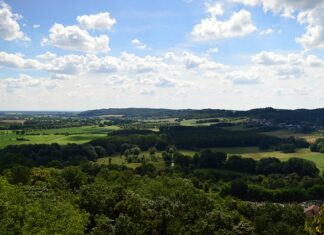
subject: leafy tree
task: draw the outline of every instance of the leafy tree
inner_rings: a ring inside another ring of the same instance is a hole
[[[192,161],[191,157],[187,156],[184,155],[179,152],[175,152],[173,156],[175,166],[176,165],[184,168],[189,167],[189,166],[192,162]]]
[[[208,149],[207,149],[203,151],[202,150],[199,161],[201,167],[206,168],[220,168],[223,166],[226,159],[226,154],[224,153],[218,152],[214,152]]]
[[[256,162],[254,159],[250,158],[243,158],[240,156],[235,156],[235,155],[229,157],[225,164],[225,168],[229,170],[242,172],[249,173],[255,173],[256,169]]]
[[[318,175],[319,173],[319,171],[314,162],[298,158],[290,158],[285,166],[284,170],[286,173],[290,173],[294,172],[301,176],[309,176],[313,177]]]
[[[63,169],[61,173],[62,176],[68,185],[70,189],[75,190],[81,189],[80,188],[81,186],[86,183],[87,180],[87,176],[77,167],[68,167],[64,169]]]
[[[29,182],[31,174],[31,170],[29,168],[19,165],[17,166],[15,166],[5,171],[4,175],[5,174],[8,180],[11,184],[17,184],[19,183],[26,184]]]

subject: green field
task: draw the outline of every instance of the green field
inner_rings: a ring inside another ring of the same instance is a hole
[[[283,130],[279,130],[277,131],[265,132],[261,134],[269,135],[281,138],[288,138],[292,136],[296,138],[303,138],[307,140],[309,142],[315,142],[316,139],[320,138],[324,138],[324,137],[323,133],[317,132],[312,133],[308,134],[298,133],[290,131]]]
[[[107,136],[107,133],[120,128],[116,126],[97,127],[89,126],[85,126],[83,127],[61,128],[55,129],[39,130],[35,130],[28,132],[24,135],[19,135],[17,136],[15,132],[6,130],[4,131],[0,131],[0,148],[3,148],[9,145],[34,144],[47,144],[56,143],[64,145],[70,143],[82,144],[93,140],[98,138]],[[26,139],[29,141],[17,141],[16,139],[17,137]]]
[[[313,161],[321,171],[324,171],[324,154],[315,152],[312,152],[308,149],[299,149],[294,153],[283,153],[279,151],[260,151],[259,148],[255,147],[243,147],[241,148],[236,147],[232,148],[215,148],[212,150],[223,152],[234,155],[235,154],[240,155],[244,157],[249,157],[258,160],[262,158],[269,157],[275,157],[281,160],[285,161],[289,159],[290,158],[295,157]]]

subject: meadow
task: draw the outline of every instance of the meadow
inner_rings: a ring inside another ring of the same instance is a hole
[[[24,135],[17,135],[14,131],[6,130],[0,130],[0,148],[3,148],[9,145],[34,144],[50,144],[55,143],[63,145],[70,143],[81,144],[86,143],[99,138],[107,136],[107,132],[108,133],[114,130],[118,130],[120,128],[116,126],[107,126],[103,127],[95,126],[85,126],[81,127],[62,128],[52,129],[47,129],[27,131]],[[26,139],[26,141],[22,140],[17,140],[17,137],[20,138]]]
[[[263,151],[256,147],[233,147],[231,148],[213,148],[214,151],[225,152],[231,155],[240,155],[244,157],[249,157],[254,159],[257,160],[268,157],[275,157],[283,161],[287,161],[289,159],[293,157],[301,158],[307,160],[313,161],[322,172],[324,171],[324,154],[316,152],[311,152],[308,148],[298,149],[293,153],[283,153],[279,151]]]

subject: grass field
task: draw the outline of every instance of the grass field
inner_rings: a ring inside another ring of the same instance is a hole
[[[295,157],[313,161],[321,171],[324,171],[324,154],[320,153],[312,152],[308,149],[299,149],[294,153],[283,153],[279,151],[260,151],[259,148],[255,147],[245,147],[239,148],[235,147],[237,148],[214,148],[215,151],[225,152],[229,154],[235,154],[240,155],[244,157],[248,157],[252,158],[256,160],[267,157],[275,157],[281,160],[285,161],[289,159],[290,158]]]
[[[119,127],[115,126],[99,127],[87,126],[82,127],[66,128],[51,129],[43,130],[34,130],[30,132],[26,132],[26,134],[21,136],[21,135],[17,136],[15,132],[9,131],[0,131],[0,148],[3,148],[8,145],[34,144],[47,144],[56,143],[64,145],[70,143],[82,144],[93,140],[101,137],[105,137],[111,131],[119,129]],[[30,141],[17,141],[16,138],[18,137],[22,137]],[[34,134],[39,133],[39,136]],[[68,135],[64,134],[68,132]]]
[[[316,132],[309,134],[297,133],[289,131],[281,130],[277,131],[265,132],[262,134],[274,136],[281,138],[288,138],[292,136],[296,138],[303,138],[307,140],[309,142],[313,142],[318,138],[324,138],[324,136],[322,133]]]

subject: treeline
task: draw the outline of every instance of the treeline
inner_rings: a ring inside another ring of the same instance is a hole
[[[226,153],[219,152],[215,152],[207,149],[201,152],[201,154],[197,154],[193,157],[186,156],[178,152],[169,151],[163,153],[163,158],[167,165],[171,165],[172,161],[176,166],[183,168],[206,168],[221,169],[245,173],[252,174],[260,174],[264,175],[277,174],[288,174],[295,173],[302,177],[304,176],[315,177],[319,175],[319,171],[315,164],[311,161],[298,158],[290,158],[288,161],[284,162],[274,157],[270,158],[264,158],[257,161],[251,158],[244,158],[236,155],[227,157]]]
[[[44,166],[49,166],[62,167],[70,165],[77,165],[83,162],[88,161],[94,161],[98,158],[106,155],[105,149],[100,146],[93,146],[88,144],[80,145],[74,144],[70,144],[62,146],[57,144],[36,144],[32,145],[12,145],[0,150],[0,169],[6,169],[11,167],[15,165],[21,165],[29,167]]]
[[[195,122],[199,124],[208,123],[215,123],[220,122],[220,119],[216,118],[210,118],[212,119],[209,119],[199,120]]]
[[[180,148],[190,149],[195,148],[227,147],[247,147],[256,146],[265,149],[272,147],[276,149],[286,151],[293,152],[295,148],[308,147],[309,145],[305,140],[292,138],[284,139],[272,136],[264,135],[254,131],[234,131],[229,129],[223,128],[219,128],[218,126],[212,125],[213,126],[193,127],[186,127],[182,126],[170,127],[161,127],[160,130],[161,132],[169,137],[171,141],[171,144],[173,144]]]
[[[317,152],[324,153],[324,140],[323,138],[319,138],[321,139],[318,139],[313,143],[310,145],[310,151],[315,152]]]
[[[227,186],[223,187],[220,193],[223,197],[224,196],[230,195],[243,200],[258,202],[275,202],[279,203],[294,202],[301,202],[311,200],[323,200],[324,187],[323,184],[316,184],[311,187],[307,188],[297,187],[289,187],[274,189],[268,189],[260,185],[248,184],[241,180],[235,180],[228,184]]]
[[[50,117],[33,117],[32,119],[28,119],[22,124],[9,124],[3,127],[3,128],[11,130],[22,130],[20,129],[29,130],[44,130],[49,129],[64,128],[77,127],[84,126],[97,125],[99,124],[99,120],[95,119],[90,119],[72,118]]]

